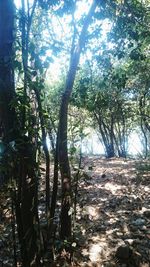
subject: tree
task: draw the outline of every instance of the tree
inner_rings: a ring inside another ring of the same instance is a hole
[[[86,9],[78,13],[78,7],[84,2],[88,5],[92,1],[77,1],[21,0],[21,7],[14,12],[13,0],[0,0],[0,6],[0,137],[7,148],[6,163],[6,175],[12,181],[13,193],[13,210],[15,210],[16,220],[12,223],[17,226],[21,256],[22,266],[41,266],[41,252],[49,251],[54,239],[52,233],[55,222],[55,213],[60,168],[62,186],[60,224],[60,238],[70,240],[72,233],[72,188],[75,189],[75,208],[79,171],[73,181],[70,165],[72,155],[75,151],[75,143],[77,139],[82,143],[84,135],[84,127],[86,119],[77,116],[81,113],[92,120],[92,127],[98,130],[101,141],[104,145],[107,157],[119,156],[126,157],[128,136],[137,126],[139,133],[141,130],[145,141],[145,156],[148,156],[150,131],[149,120],[149,62],[147,50],[149,45],[148,40],[148,31],[146,27],[148,20],[147,9],[148,1],[102,1],[94,0],[87,15]],[[45,200],[44,205],[46,211],[41,217],[41,212],[38,214],[41,193],[39,187],[43,180],[39,178],[44,171],[44,184],[46,195],[41,197]],[[53,187],[50,189],[50,152],[47,145],[47,136],[51,140],[54,163]],[[56,68],[54,61],[61,64],[62,74],[55,80],[48,67]],[[52,25],[61,26],[56,32]],[[108,32],[104,34],[107,24],[110,24]],[[46,228],[46,239],[42,231],[44,227]],[[82,150],[76,150],[80,155]],[[43,158],[46,168],[43,168]],[[69,106],[70,103],[78,108]],[[14,263],[17,267],[17,259]],[[82,164],[80,159],[79,168]],[[68,115],[73,114],[72,118]]]
[[[89,64],[85,64],[83,69],[79,73],[74,92],[72,98],[72,104],[87,109],[90,113],[92,118],[93,124],[97,131],[101,141],[104,147],[107,157],[119,156],[120,157],[126,157],[127,151],[127,145],[128,136],[131,130],[131,114],[132,106],[131,101],[129,101],[128,91],[126,87],[125,87],[127,79],[127,71],[124,66],[120,67],[114,67],[112,63],[108,65],[112,68],[105,67],[102,59],[99,63],[89,67]],[[113,62],[114,58],[113,57],[112,62]]]
[[[9,0],[4,1],[5,0],[0,1],[0,122],[1,136],[4,136],[4,138],[7,144],[14,139],[15,135],[16,122],[15,115],[15,110],[12,104],[12,102],[15,96],[14,75],[13,63],[14,55],[13,45],[14,41],[14,36],[13,32],[14,26],[14,15],[15,17],[13,1]]]
[[[62,196],[61,219],[61,236],[63,239],[71,236],[71,217],[69,213],[71,206],[71,177],[69,163],[68,155],[67,140],[67,124],[68,106],[76,74],[81,52],[85,44],[85,40],[87,29],[90,23],[91,19],[96,7],[96,1],[93,1],[93,4],[92,4],[88,14],[85,19],[78,41],[74,48],[74,35],[73,38],[72,48],[69,69],[67,75],[66,82],[62,99],[61,103],[59,119],[58,134],[57,133],[58,139],[58,157],[59,161],[62,180]]]
[[[1,112],[0,114],[1,126],[4,139],[10,148],[10,141],[14,141],[15,151],[9,149],[8,152],[6,165],[7,165],[9,179],[16,181],[17,190],[14,188],[14,197],[13,202],[15,205],[17,226],[23,266],[31,266],[35,262],[37,267],[40,265],[39,248],[37,244],[39,238],[37,204],[37,185],[35,169],[36,169],[35,162],[35,152],[34,147],[30,140],[22,131],[18,122],[21,117],[21,113],[19,119],[13,104],[16,103],[17,96],[15,92],[14,77],[15,56],[13,46],[15,42],[15,38],[14,31],[15,27],[14,23],[15,15],[13,1],[9,0],[0,2],[0,36],[1,40],[0,47],[0,82]],[[23,54],[22,59],[27,58],[24,54],[24,46],[22,49]],[[25,75],[27,70],[24,62],[23,64]],[[26,88],[26,79],[25,77],[25,90]],[[21,45],[25,45],[23,41]],[[36,224],[37,229],[34,228]]]

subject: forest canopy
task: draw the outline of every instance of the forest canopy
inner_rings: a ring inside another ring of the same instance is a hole
[[[18,266],[18,260],[23,267],[36,266],[41,266],[46,257],[46,251],[50,251],[49,260],[54,261],[56,233],[59,237],[60,251],[64,248],[71,256],[74,235],[79,178],[81,173],[82,159],[88,154],[93,155],[94,153],[107,159],[117,158],[122,159],[136,158],[148,160],[150,156],[150,81],[149,77],[150,61],[150,0],[130,0],[50,0],[0,0],[0,185],[10,188],[12,204],[12,224],[14,252],[14,266]],[[41,201],[44,211],[41,216]],[[18,246],[20,251],[18,256],[17,252]]]

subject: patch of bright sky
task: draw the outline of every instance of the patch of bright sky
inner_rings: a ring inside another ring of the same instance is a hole
[[[49,71],[53,78],[53,81],[57,81],[59,78],[61,74],[62,70],[62,66],[67,66],[67,64],[66,59],[64,62],[64,58],[60,57],[61,58],[55,58],[55,60],[53,64],[51,64]],[[112,26],[112,25],[108,19],[106,19],[102,22],[100,22],[101,32],[101,40],[93,41],[93,47],[95,47],[95,41],[97,42],[97,46],[100,46],[100,42],[105,41],[106,41],[107,34],[110,30]],[[63,27],[63,31],[59,28],[62,26],[58,25],[58,23],[57,18],[54,18],[53,23],[54,29],[56,29],[58,30],[54,33],[57,33],[57,38],[59,35],[60,39],[61,40],[65,35],[65,39],[66,38],[68,31],[69,33],[68,20],[66,23],[66,27]],[[92,59],[92,52],[89,48],[86,52],[86,54],[81,56],[80,63],[83,64],[87,59],[90,60]],[[112,44],[111,43],[107,43],[107,48],[110,49],[112,48]],[[68,49],[68,52],[70,47],[69,48],[66,47],[66,51]],[[87,7],[87,3],[85,3],[85,7]],[[71,41],[71,39],[67,42]],[[81,15],[81,11],[80,14],[78,15]],[[65,23],[62,24],[65,25]],[[69,64],[69,59],[68,62]],[[71,43],[70,44],[71,46]]]
[[[68,36],[68,41],[64,43],[67,43],[68,47],[64,47],[64,51],[65,49],[69,51],[71,44],[71,38],[69,25],[72,19],[72,17],[71,16],[67,16],[63,18],[61,18],[61,20],[57,17],[51,14],[51,21],[54,34],[54,40],[56,37],[56,40],[61,41]],[[61,57],[59,58],[56,57],[53,63],[50,64],[50,67],[48,72],[52,78],[53,81],[57,81],[59,78],[62,72],[62,66],[67,65],[68,62],[69,64],[69,59],[64,61],[64,58]],[[81,1],[77,1],[75,14],[74,17],[76,21],[80,20],[82,18],[83,14],[87,14],[90,7],[92,3],[92,0],[79,0]],[[105,19],[104,21],[97,22],[101,28],[101,41],[106,39],[107,34],[110,30],[111,28],[111,24],[109,20]],[[85,57],[81,57],[81,64],[83,64],[85,60],[86,59],[90,60],[92,57],[92,51],[88,50]],[[21,7],[21,0],[14,0],[15,3],[18,9]],[[49,38],[49,32],[46,28],[43,34],[44,34],[45,38]],[[29,0],[30,5],[32,6],[33,2],[33,0]],[[47,52],[47,56],[50,56],[50,52]],[[107,44],[108,46],[112,44]]]
[[[92,3],[92,0],[86,1],[88,0],[83,0],[81,1],[77,1],[75,14],[74,17],[76,20],[82,19],[81,18],[83,14],[83,10],[85,14],[89,12],[88,11]]]
[[[21,1],[22,0],[14,0],[14,2],[17,8],[20,8],[22,6]],[[31,7],[33,3],[35,1],[33,0],[29,0],[29,4]],[[26,5],[26,0],[25,3]]]
[[[17,8],[20,8],[21,6],[21,0],[14,0],[14,2]]]

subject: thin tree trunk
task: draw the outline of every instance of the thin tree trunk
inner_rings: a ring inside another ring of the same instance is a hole
[[[71,236],[71,215],[70,217],[69,212],[71,205],[71,178],[69,161],[68,157],[67,140],[67,123],[68,107],[70,96],[72,91],[76,73],[79,62],[80,56],[82,49],[84,46],[85,42],[85,38],[88,26],[89,26],[91,19],[96,7],[96,1],[94,1],[87,16],[86,16],[82,30],[79,39],[77,46],[71,54],[71,57],[70,64],[63,96],[62,97],[59,119],[58,136],[58,151],[60,168],[62,181],[62,196],[61,219],[61,226],[60,235],[62,239],[66,238]]]
[[[145,158],[147,158],[148,154],[148,142],[147,133],[146,135],[147,129],[149,132],[150,128],[148,126],[147,122],[146,122],[143,110],[145,106],[145,94],[144,94],[140,96],[139,103],[140,116],[141,116],[140,120],[141,130],[143,134],[144,138],[144,142]]]
[[[58,140],[56,140],[56,147],[55,151],[54,164],[54,172],[53,187],[52,193],[51,204],[50,215],[52,223],[53,223],[54,215],[55,215],[56,203],[57,199],[58,185]]]
[[[146,159],[148,155],[148,139],[146,133],[145,126],[144,128],[142,117],[141,119],[141,123],[140,121],[141,126],[141,130],[143,134],[144,138],[144,151],[145,157],[144,155],[145,159]]]
[[[26,106],[25,104],[27,100],[27,96],[28,78],[28,73],[27,75],[28,68],[28,64],[29,42],[29,38],[32,21],[37,2],[37,0],[34,0],[31,12],[31,14],[30,16],[29,10],[29,6],[27,3],[27,9],[28,7],[27,15],[26,13],[25,4],[25,0],[21,0],[22,6],[22,19],[21,17],[22,25],[22,59],[24,75],[24,102],[22,116],[22,126],[24,130],[26,119]]]
[[[39,116],[41,125],[42,137],[43,149],[45,154],[46,164],[46,175],[45,179],[46,183],[46,211],[47,217],[48,219],[50,208],[50,157],[48,147],[46,141],[46,135],[45,124],[42,110],[42,106],[40,97],[40,93],[39,93],[38,89],[34,88],[35,93],[38,105],[39,112]]]
[[[26,267],[32,266],[33,262],[36,266],[40,266],[40,243],[39,230],[38,207],[38,187],[36,173],[36,159],[35,147],[30,137],[29,139],[28,137],[19,135],[20,139],[17,141],[18,151],[18,158],[16,164],[19,165],[16,173],[16,177],[18,177],[18,191],[16,195],[16,216],[18,228],[18,232],[19,240],[21,246],[22,262],[23,266]],[[25,129],[27,120],[25,104],[27,99],[28,79],[27,70],[28,72],[28,57],[29,37],[32,20],[33,15],[36,7],[37,0],[34,0],[33,5],[31,9],[31,13],[29,15],[29,7],[28,2],[25,2],[25,0],[22,0],[22,57],[24,76],[24,99],[22,117],[22,129]],[[26,12],[26,5],[28,9]]]
[[[11,206],[11,224],[12,230],[13,246],[13,255],[14,253],[13,257],[14,257],[13,259],[14,263],[14,267],[17,267],[17,255],[16,240],[16,235],[15,231],[16,229],[15,224],[16,220],[15,216],[14,201],[13,197],[12,195]]]

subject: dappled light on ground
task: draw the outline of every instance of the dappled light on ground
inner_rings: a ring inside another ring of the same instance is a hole
[[[80,176],[77,199],[77,210],[75,228],[74,230],[75,236],[74,242],[75,246],[71,264],[66,261],[61,261],[59,257],[57,258],[58,251],[56,249],[56,261],[53,266],[60,266],[65,267],[69,266],[94,267],[150,267],[150,201],[149,197],[150,193],[150,187],[149,183],[150,175],[149,161],[141,161],[117,159],[102,159],[94,157],[89,159],[85,157],[82,161],[81,178]],[[1,195],[1,199],[0,214],[1,212],[0,229],[1,236],[0,243],[0,257],[6,265],[3,266],[13,266],[12,235],[11,201],[8,192]],[[39,205],[39,214],[41,227],[45,222],[45,194],[44,188],[45,184],[44,179],[41,179],[41,183],[39,195],[40,202]],[[56,212],[56,217],[55,221],[58,225],[59,216],[59,212]],[[57,204],[57,211],[61,207],[60,200]],[[59,187],[59,200],[61,192]],[[65,250],[63,254],[63,260],[65,257]],[[42,177],[44,176],[41,171]]]
[[[77,217],[78,223],[82,225],[81,237],[79,240],[80,251],[77,251],[78,265],[82,266],[125,267],[140,267],[149,266],[150,260],[150,202],[149,197],[150,189],[148,181],[145,185],[145,179],[150,178],[150,172],[146,172],[143,176],[143,172],[139,173],[136,169],[137,165],[142,164],[140,161],[117,159],[113,159],[109,160],[105,159],[100,159],[95,157],[95,159],[91,159],[85,158],[83,162],[83,166],[85,173],[80,181],[79,188],[79,201]],[[124,254],[127,254],[126,256],[122,255],[122,249]]]

